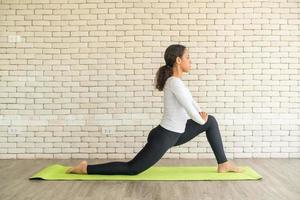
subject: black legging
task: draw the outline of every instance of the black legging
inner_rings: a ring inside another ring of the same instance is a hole
[[[224,151],[221,137],[219,129],[217,120],[212,115],[208,115],[208,121],[203,125],[201,125],[191,119],[187,120],[187,121],[184,133],[179,133],[168,130],[159,125],[151,130],[147,138],[147,142],[143,148],[137,154],[133,159],[127,162],[110,162],[101,164],[89,165],[87,167],[87,174],[119,175],[136,175],[144,171],[149,168],[162,158],[163,155],[173,146],[177,146],[185,143],[189,141],[201,133],[206,131],[206,136],[216,158],[218,164],[223,163],[227,161]]]

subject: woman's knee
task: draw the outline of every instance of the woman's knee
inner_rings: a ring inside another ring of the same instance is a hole
[[[130,175],[136,175],[140,173],[140,169],[139,171],[137,167],[135,163],[134,165],[132,161],[134,161],[132,160],[130,161],[128,161],[126,167],[126,171],[127,173],[125,174]]]
[[[129,164],[128,167],[128,174],[131,175],[137,175],[141,173],[147,169],[149,167],[142,166],[144,167],[140,166],[134,165]]]
[[[208,122],[211,123],[217,123],[217,122],[216,118],[212,115],[209,114],[208,117]]]
[[[130,169],[128,173],[130,174],[128,175],[137,175],[143,171],[140,170],[132,169],[131,170]]]

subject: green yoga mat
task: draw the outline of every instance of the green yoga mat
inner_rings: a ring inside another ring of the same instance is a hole
[[[148,169],[137,175],[114,175],[76,174],[66,174],[65,171],[70,167],[57,164],[54,164],[43,169],[28,179],[33,180],[37,179],[48,180],[95,180],[99,181],[106,180],[130,180],[134,181],[149,180],[157,180],[161,181],[174,180],[235,180],[257,180],[262,179],[262,176],[255,172],[251,167],[247,166],[243,166],[239,167],[243,170],[241,173],[230,172],[222,173],[217,173],[217,167],[207,166],[153,166]]]

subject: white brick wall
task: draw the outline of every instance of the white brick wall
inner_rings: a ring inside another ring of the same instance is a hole
[[[300,120],[299,82],[300,78],[299,69],[299,23],[299,2],[295,0],[279,0],[271,1],[251,0],[213,1],[177,0],[152,1],[102,0],[0,0],[0,53],[0,159],[35,158],[87,158],[130,159],[144,146],[149,131],[159,124],[162,114],[162,101],[163,93],[154,89],[154,77],[157,70],[164,62],[163,53],[167,46],[174,43],[180,43],[189,47],[192,61],[192,70],[183,77],[202,110],[217,117],[228,158],[300,158],[299,132]],[[164,157],[169,158],[214,158],[204,132],[191,141],[180,146],[171,148]],[[105,133],[107,127],[111,127],[112,134]]]

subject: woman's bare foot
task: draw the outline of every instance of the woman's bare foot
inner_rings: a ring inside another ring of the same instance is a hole
[[[243,170],[238,167],[237,167],[232,163],[228,161],[225,161],[227,162],[218,165],[218,173],[231,172],[237,172],[239,173],[243,171]]]
[[[82,174],[87,174],[87,161],[81,161],[79,165],[72,167],[67,170],[66,169],[66,173]]]

